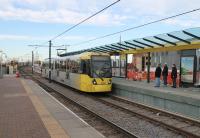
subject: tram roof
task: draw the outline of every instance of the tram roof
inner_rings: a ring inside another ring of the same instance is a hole
[[[138,53],[155,51],[172,50],[191,49],[193,49],[200,48],[200,27],[196,27],[198,28],[192,28],[179,31],[176,31],[168,33],[161,34],[153,36],[136,39],[129,40],[105,45],[92,48],[85,49],[77,51],[70,52],[59,55],[60,57],[66,56],[80,54],[86,52],[100,52],[112,54],[115,53]]]

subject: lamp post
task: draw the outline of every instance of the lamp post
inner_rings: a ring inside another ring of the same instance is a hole
[[[34,73],[34,52],[32,50],[32,76]]]
[[[51,67],[52,69],[51,62],[51,51],[52,43],[50,39],[49,44],[49,83],[51,83]]]

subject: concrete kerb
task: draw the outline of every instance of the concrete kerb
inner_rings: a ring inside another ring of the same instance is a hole
[[[137,102],[155,107],[172,112],[176,113],[199,120],[200,120],[200,99],[196,99],[192,97],[182,96],[184,95],[178,95],[177,91],[176,93],[175,93],[163,91],[155,90],[155,88],[150,89],[144,88],[122,84],[121,84],[118,83],[113,85],[113,94],[118,96],[125,97],[136,102]]]
[[[167,92],[161,92],[158,90],[154,90],[142,88],[140,88],[132,86],[127,86],[119,84],[113,84],[113,90],[118,89],[127,91],[135,93],[140,94],[156,97],[163,99],[165,99],[178,102],[183,103],[189,104],[195,106],[199,107],[200,105],[200,99],[195,99],[191,97],[187,97],[179,95],[175,93]]]

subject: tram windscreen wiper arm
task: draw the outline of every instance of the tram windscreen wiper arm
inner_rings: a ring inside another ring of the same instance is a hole
[[[100,76],[100,74],[97,74],[93,69],[93,73],[95,73],[103,82],[103,78],[104,77]]]

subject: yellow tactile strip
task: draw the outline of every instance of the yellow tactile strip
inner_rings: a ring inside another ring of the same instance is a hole
[[[69,137],[64,130],[60,125],[48,111],[41,101],[40,100],[36,95],[33,95],[32,89],[29,87],[23,79],[21,79],[21,82],[27,93],[33,104],[41,119],[47,130],[49,134],[52,138],[69,138]]]

